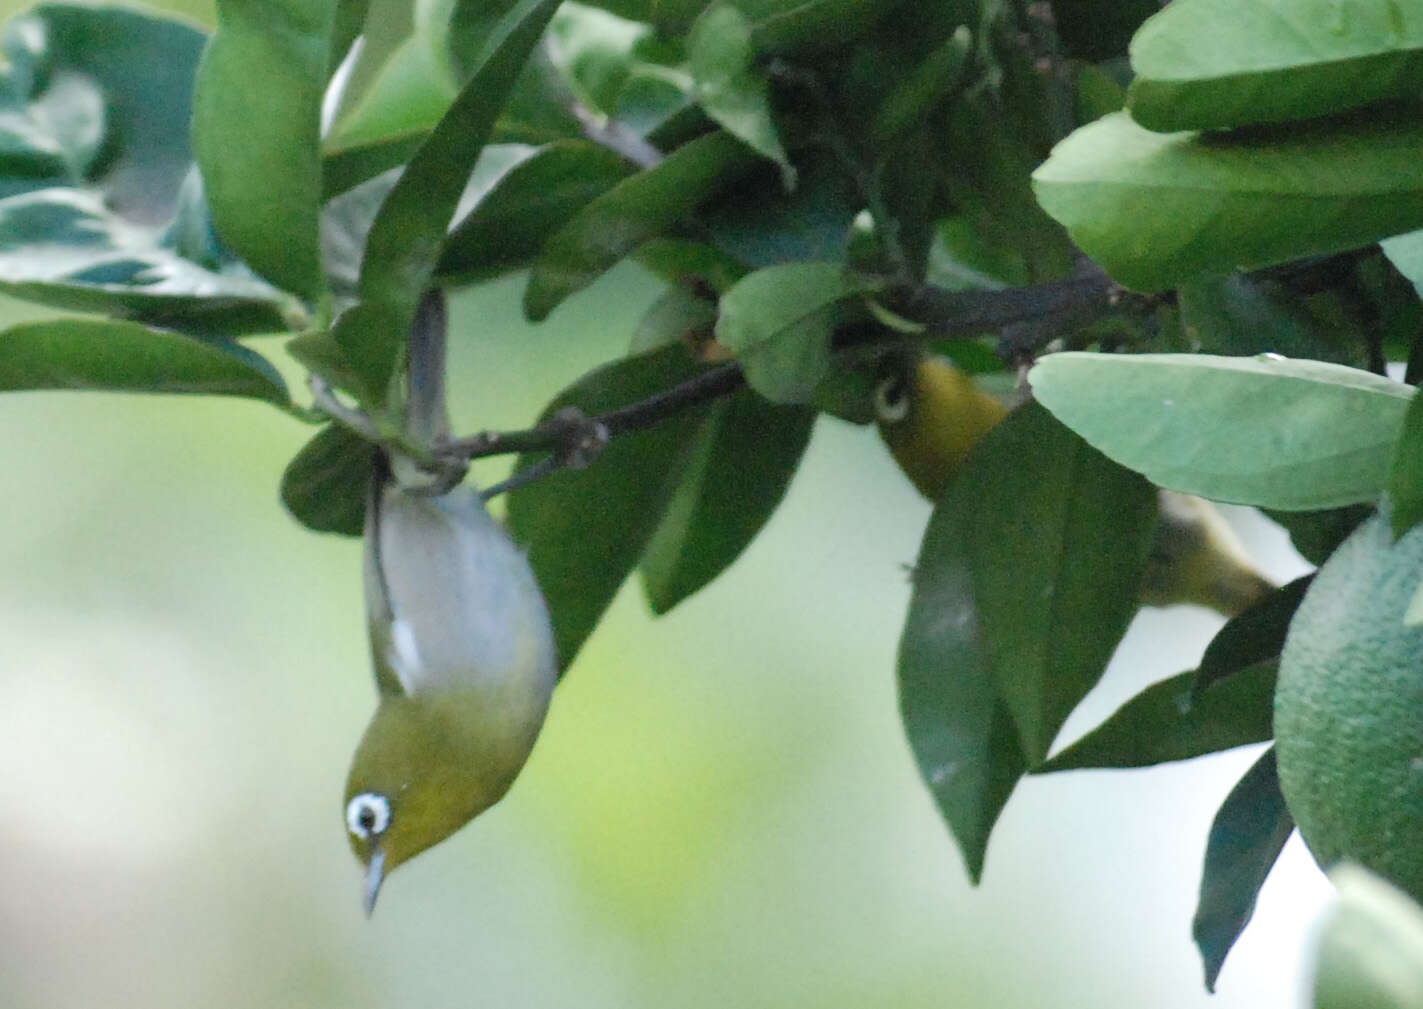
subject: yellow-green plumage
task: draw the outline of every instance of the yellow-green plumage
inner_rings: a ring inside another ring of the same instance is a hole
[[[896,461],[922,495],[936,501],[953,477],[961,470],[975,445],[1007,415],[1007,409],[999,400],[978,389],[970,377],[944,358],[926,355],[914,359],[893,359],[877,390],[876,405],[880,432]]]
[[[381,878],[395,867],[450,835],[505,794],[527,759],[545,715],[556,678],[554,647],[548,613],[525,557],[493,519],[471,487],[460,487],[442,496],[422,496],[386,479],[367,510],[365,573],[370,640],[381,702],[353,758],[346,789],[351,844],[369,872],[368,899],[372,903]],[[351,805],[364,796],[383,801],[389,820],[382,831],[362,830]]]
[[[1255,568],[1237,537],[1215,507],[1200,497],[1162,490],[1159,495],[1159,523],[1143,576],[1142,603],[1160,607],[1184,602],[1209,608],[1227,617],[1238,614],[1274,589],[1275,585]]]
[[[908,353],[889,357],[876,392],[875,410],[881,435],[903,472],[927,499],[937,502],[964,466],[977,443],[1007,415],[1008,407],[975,385],[973,379],[941,356]],[[1142,604],[1156,606],[1186,603],[1209,607],[1227,617],[1236,615],[1271,591],[1275,586],[1254,567],[1233,531],[1209,501],[1189,495],[1161,490],[1159,497],[1159,520],[1149,560],[1143,575]]]
[[[372,909],[383,878],[394,868],[444,839],[503,797],[527,760],[545,716],[556,680],[555,647],[549,614],[527,559],[490,515],[474,487],[457,485],[462,470],[427,472],[407,456],[382,450],[377,459],[366,511],[364,577],[369,636],[380,703],[353,757],[344,794],[350,844],[366,870],[365,905]],[[440,293],[431,291],[421,302],[406,350],[405,435],[417,444],[435,447],[449,438],[444,393],[445,315]]]

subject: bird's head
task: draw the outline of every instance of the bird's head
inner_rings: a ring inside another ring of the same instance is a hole
[[[345,820],[352,849],[365,868],[364,898],[368,913],[372,911],[383,880],[398,866],[450,836],[476,816],[497,802],[507,791],[529,755],[547,698],[534,705],[539,710],[512,717],[511,698],[485,692],[454,690],[431,696],[383,698],[354,755],[345,790]],[[518,706],[528,707],[527,697]]]

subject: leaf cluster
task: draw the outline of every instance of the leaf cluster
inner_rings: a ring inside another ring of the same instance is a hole
[[[1348,532],[1386,496],[1394,534],[1400,536],[1420,520],[1419,413],[1414,387],[1386,376],[1388,361],[1404,361],[1407,384],[1421,375],[1417,306],[1419,201],[1417,84],[1423,52],[1419,23],[1385,0],[1339,7],[1291,0],[1256,0],[1243,6],[1184,0],[1147,19],[1129,45],[1132,75],[1123,106],[1065,138],[1033,175],[1040,202],[1088,254],[1128,288],[1172,292],[1182,353],[1050,356],[1029,375],[1037,401],[1107,456],[1163,487],[1261,508],[1286,527],[1303,555],[1323,565]],[[1207,651],[1197,672],[1151,687],[1092,733],[1055,756],[1045,770],[1181,756],[1171,722],[1188,731],[1193,752],[1269,738],[1274,671],[1306,584],[1297,581],[1228,623]],[[1225,955],[1250,918],[1256,893],[1293,827],[1268,749],[1225,801],[1211,830],[1194,932],[1212,987]],[[1423,604],[1416,599],[1404,622],[1423,623]]]
[[[1410,382],[1423,370],[1423,178],[1419,24],[1396,25],[1390,0],[1339,5],[1313,0],[1179,0],[1158,14],[1152,1],[613,0],[583,5],[544,0],[419,4],[396,0],[222,0],[214,34],[127,8],[43,4],[8,27],[0,102],[0,290],[77,315],[0,332],[0,389],[91,388],[249,396],[323,426],[286,469],[280,493],[295,517],[313,530],[359,535],[374,443],[394,444],[421,460],[521,451],[507,513],[550,603],[562,665],[570,665],[622,583],[637,570],[653,611],[664,614],[719,576],[752,542],[785,495],[820,415],[868,424],[886,365],[938,353],[1003,388],[1028,367],[1032,396],[980,442],[938,500],[922,541],[897,663],[902,716],[917,764],[977,881],[994,823],[1022,775],[1089,767],[1142,767],[1269,739],[1275,665],[1304,583],[1285,586],[1228,622],[1195,669],[1151,687],[1082,739],[1052,752],[1063,722],[1098,681],[1139,605],[1163,488],[1269,509],[1318,564],[1386,491],[1399,533],[1423,516],[1423,406],[1383,366],[1406,357]],[[560,391],[528,430],[422,445],[403,422],[407,339],[425,293],[522,271],[524,314],[539,321],[630,257],[667,283],[618,358]],[[1225,801],[1208,841],[1196,935],[1213,982],[1290,827],[1268,751]],[[273,361],[243,340],[272,332],[330,395],[310,407],[295,404]],[[576,468],[559,432],[602,430],[607,446]]]

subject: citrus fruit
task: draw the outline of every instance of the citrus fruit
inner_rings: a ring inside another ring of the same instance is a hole
[[[1423,579],[1423,526],[1416,527],[1394,543],[1386,516],[1379,514],[1365,521],[1322,566],[1293,618],[1281,658],[1274,717],[1280,783],[1288,807],[1314,857],[1326,867],[1346,858],[1358,861],[1423,900],[1423,627],[1405,627],[1403,615]]]

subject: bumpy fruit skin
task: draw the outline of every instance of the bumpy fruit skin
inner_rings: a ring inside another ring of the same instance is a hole
[[[1321,568],[1292,621],[1282,656],[1275,702],[1275,727],[1279,775],[1286,803],[1316,859],[1326,867],[1348,857],[1381,874],[1417,898],[1423,899],[1423,627],[1404,627],[1403,614],[1423,579],[1423,527],[1417,527],[1394,543],[1385,514],[1365,521]]]

